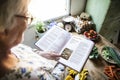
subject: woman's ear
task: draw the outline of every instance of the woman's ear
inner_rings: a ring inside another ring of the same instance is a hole
[[[8,35],[8,31],[10,30],[6,29],[4,31],[5,35]]]
[[[8,35],[8,29],[4,29],[3,31],[0,31],[0,37],[3,36]]]

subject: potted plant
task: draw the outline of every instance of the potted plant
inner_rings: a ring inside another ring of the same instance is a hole
[[[40,21],[38,21],[37,23],[36,21],[35,27],[37,35],[39,38],[42,37],[47,30],[47,28],[45,26],[44,22]]]

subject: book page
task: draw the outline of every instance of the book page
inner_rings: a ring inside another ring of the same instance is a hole
[[[42,50],[47,51],[54,51],[58,53],[60,53],[62,49],[66,44],[71,37],[71,34],[66,31],[63,29],[57,26],[54,26],[54,27],[47,31],[43,37],[38,40],[35,44],[36,45]]]
[[[73,38],[75,37],[71,38],[70,40],[64,48],[61,53],[62,56],[59,61],[61,63],[72,68],[77,71],[80,72],[84,65],[92,49],[94,45],[94,43],[92,41],[85,39],[81,37],[82,38]]]
[[[36,42],[35,45],[39,47],[41,50],[46,51],[54,51],[62,55],[62,57],[57,61],[69,67],[74,69],[75,70],[79,72],[81,71],[84,65],[87,60],[90,53],[94,45],[94,43],[90,40],[83,38],[85,37],[79,36],[79,39],[78,37],[74,37],[68,32],[61,28],[56,26],[57,27],[54,27],[47,31],[45,35]]]

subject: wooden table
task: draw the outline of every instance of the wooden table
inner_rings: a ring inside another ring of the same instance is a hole
[[[108,80],[106,75],[104,73],[104,67],[109,65],[113,65],[114,64],[110,64],[104,60],[100,55],[99,58],[94,60],[92,60],[88,59],[84,67],[86,69],[88,69],[90,80]],[[106,39],[102,36],[100,35],[101,40],[94,45],[98,48],[98,53],[101,54],[101,51],[104,46],[110,46],[114,48],[119,51],[120,51],[117,47],[112,44]],[[74,36],[81,36],[76,33],[73,33]]]

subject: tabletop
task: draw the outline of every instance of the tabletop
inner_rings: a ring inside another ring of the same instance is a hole
[[[84,69],[87,69],[89,73],[90,80],[108,80],[108,77],[104,74],[104,70],[105,66],[108,66],[113,65],[115,64],[111,64],[107,62],[100,56],[99,55],[98,59],[93,59],[95,60],[88,59],[84,67]],[[120,51],[118,48],[111,43],[105,38],[101,35],[99,33],[100,39],[100,41],[96,43],[95,44],[95,45],[98,49],[98,53],[101,54],[101,51],[104,46],[109,46],[117,50],[118,51]],[[80,35],[76,33],[71,33],[75,36],[80,36]]]

